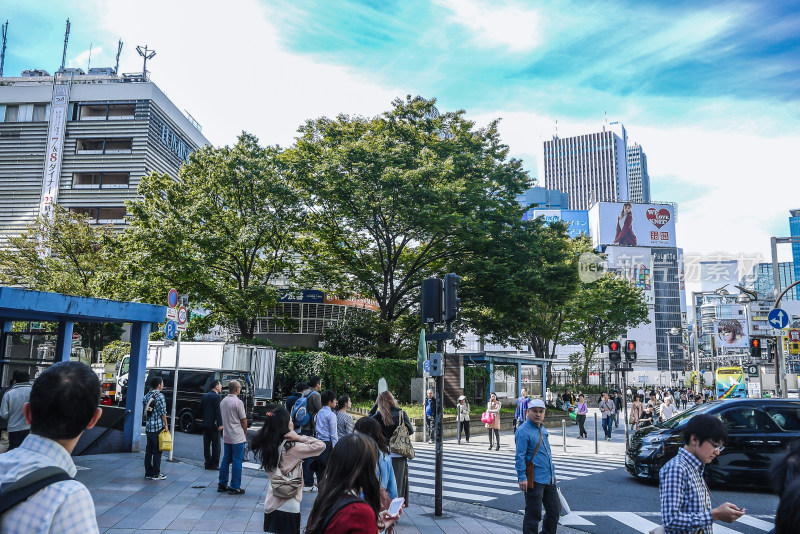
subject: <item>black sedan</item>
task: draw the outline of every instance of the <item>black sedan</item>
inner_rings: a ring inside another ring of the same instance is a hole
[[[728,441],[722,453],[705,468],[710,482],[719,484],[769,486],[768,470],[773,460],[783,454],[792,442],[800,439],[800,399],[732,399],[715,401],[693,407],[664,422],[635,431],[626,449],[626,470],[633,476],[657,480],[660,468],[677,453],[679,447],[683,446],[683,429],[686,423],[694,414],[705,413],[719,417],[727,427]]]

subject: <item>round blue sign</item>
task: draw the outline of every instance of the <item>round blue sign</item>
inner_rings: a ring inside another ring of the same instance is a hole
[[[175,335],[176,331],[176,322],[172,320],[170,320],[166,322],[165,329],[165,336],[169,339],[173,339]]]
[[[770,311],[768,317],[768,321],[771,326],[776,329],[783,329],[788,326],[789,320],[789,316],[783,309],[777,308]]]
[[[169,307],[176,307],[178,303],[178,295],[177,290],[173,289],[169,291],[168,296],[168,303]]]
[[[423,364],[423,369],[425,373],[430,373],[431,368],[431,364],[430,360],[425,360]]]

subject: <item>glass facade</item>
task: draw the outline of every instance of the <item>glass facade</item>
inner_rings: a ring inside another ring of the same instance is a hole
[[[755,265],[752,272],[743,278],[744,287],[755,291],[762,297],[774,293],[774,288],[773,267],[772,263],[760,263]],[[778,265],[781,292],[782,291],[797,280],[797,262],[780,262]],[[783,300],[797,300],[797,287],[791,289],[784,295]]]
[[[790,220],[789,218],[790,234],[791,237],[800,237],[800,209],[793,210],[790,210]],[[800,243],[792,243],[792,249],[794,268],[794,280],[800,280]]]
[[[658,371],[684,371],[684,352],[680,336],[676,336],[669,333],[672,328],[682,328],[681,297],[681,291],[679,273],[679,256],[677,248],[652,248],[653,270],[652,277],[653,283],[657,362]]]

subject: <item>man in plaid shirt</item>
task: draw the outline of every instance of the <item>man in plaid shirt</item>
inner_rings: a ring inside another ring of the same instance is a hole
[[[711,510],[711,496],[706,484],[702,477],[704,466],[717,457],[724,448],[723,444],[727,441],[727,432],[723,423],[717,417],[706,414],[699,414],[690,418],[683,432],[684,446],[660,471],[660,501],[663,524],[666,534],[713,534],[713,520],[719,520],[732,523],[745,514],[745,510],[727,502]]]
[[[164,386],[162,377],[151,377],[150,382],[151,390],[143,399],[145,413],[151,397],[153,400],[153,410],[147,417],[145,426],[146,436],[145,471],[145,478],[155,480],[162,480],[167,477],[161,473],[161,459],[162,453],[159,447],[159,441],[158,437],[160,432],[167,427],[166,406],[165,398],[161,391]]]

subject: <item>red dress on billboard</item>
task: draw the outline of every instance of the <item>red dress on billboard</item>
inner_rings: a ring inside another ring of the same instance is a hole
[[[624,219],[624,223],[618,219],[614,244],[633,246],[637,246],[637,238],[632,229],[632,215],[629,214]]]

